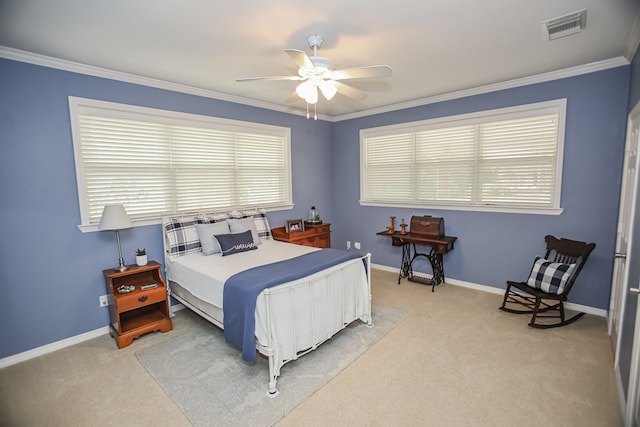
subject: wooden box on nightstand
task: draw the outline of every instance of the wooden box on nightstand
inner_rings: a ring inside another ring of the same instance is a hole
[[[114,269],[103,270],[106,282],[106,288],[111,302],[110,307],[110,333],[116,340],[119,349],[131,344],[133,340],[148,332],[156,331],[167,332],[172,330],[172,322],[169,316],[169,311],[166,286],[160,271],[161,265],[153,260],[144,266],[129,265],[127,270],[121,272]],[[119,293],[118,288],[123,285],[132,285],[136,288],[130,293]],[[156,284],[155,288],[144,290],[140,287]]]

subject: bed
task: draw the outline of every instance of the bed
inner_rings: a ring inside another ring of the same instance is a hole
[[[256,351],[267,358],[269,367],[268,396],[277,396],[277,379],[283,365],[313,350],[357,319],[372,327],[370,268],[370,254],[307,247],[273,240],[265,212],[234,212],[228,213],[163,216],[162,226],[165,255],[165,268],[169,294],[185,306],[223,330],[228,342],[243,351],[238,363],[255,361]],[[238,305],[236,282],[246,280],[251,292],[258,293]],[[238,331],[245,336],[234,335]]]

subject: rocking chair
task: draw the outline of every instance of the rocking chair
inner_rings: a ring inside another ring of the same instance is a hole
[[[564,305],[576,279],[594,248],[596,243],[587,243],[563,238],[559,239],[548,234],[545,238],[547,249],[544,258],[537,257],[532,268],[529,278],[526,282],[507,281],[507,285],[503,302],[500,310],[518,314],[533,314],[528,326],[543,329],[567,325],[582,317],[585,313],[578,313],[569,319],[565,318]],[[554,323],[540,322],[544,318],[560,319]],[[518,304],[526,309],[517,309],[506,306],[508,304]]]

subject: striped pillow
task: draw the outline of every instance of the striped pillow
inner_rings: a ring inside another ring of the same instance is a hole
[[[560,294],[563,292],[567,282],[571,276],[575,268],[576,264],[565,264],[552,262],[537,256],[527,282],[528,286],[550,293]]]

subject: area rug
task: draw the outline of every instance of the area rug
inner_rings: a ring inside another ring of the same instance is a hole
[[[274,398],[267,397],[268,381],[268,360],[259,356],[256,365],[247,365],[242,361],[240,352],[226,344],[221,330],[203,321],[176,336],[137,352],[136,355],[139,361],[179,407],[194,426],[271,426],[327,383],[403,320],[407,314],[406,310],[375,303],[372,307],[374,326],[370,327],[359,321],[353,323],[312,352],[284,366],[277,383],[279,394]]]

